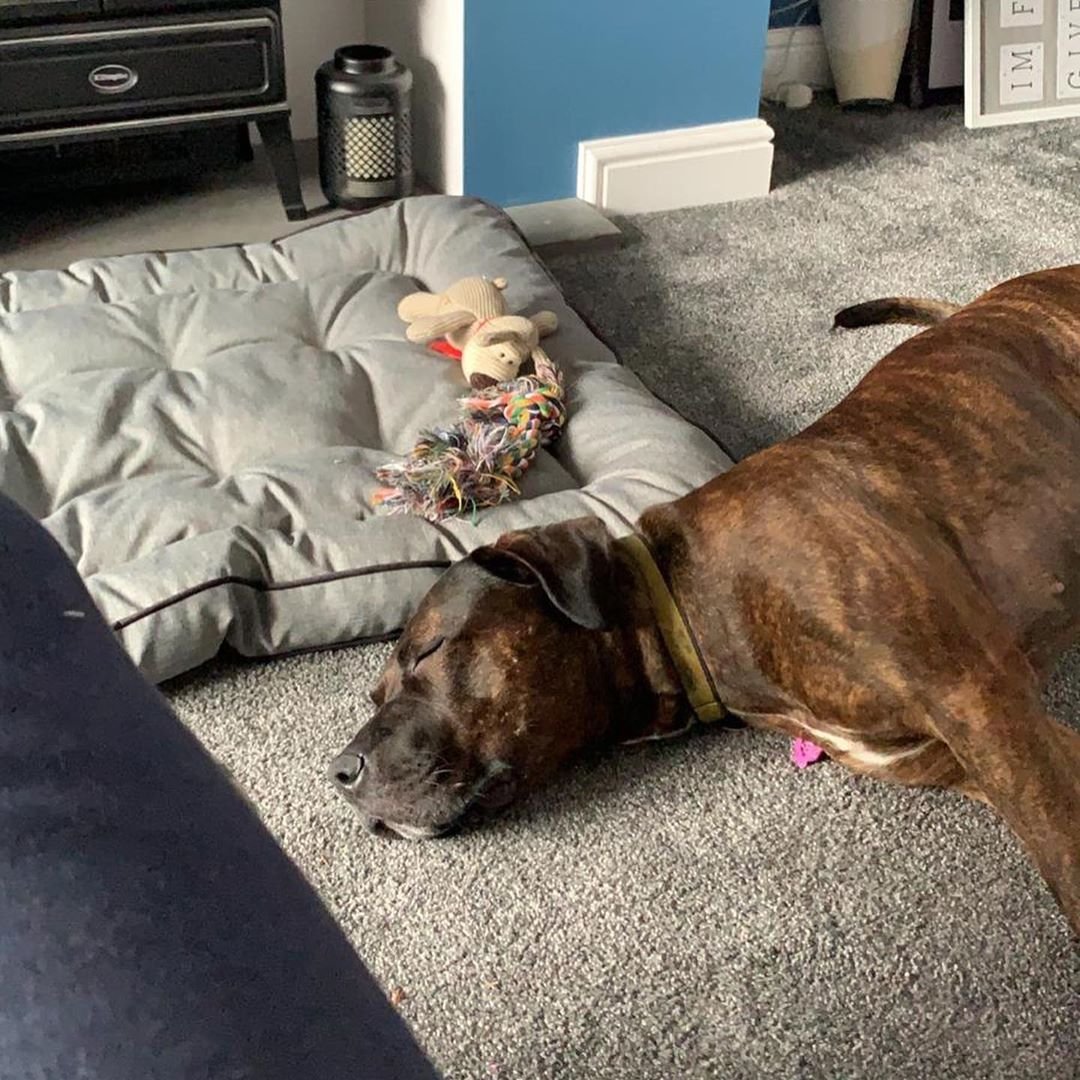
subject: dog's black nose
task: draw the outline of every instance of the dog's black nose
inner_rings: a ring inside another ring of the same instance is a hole
[[[341,754],[333,760],[329,768],[329,774],[334,783],[343,789],[352,789],[360,779],[366,762],[361,754],[346,752]]]

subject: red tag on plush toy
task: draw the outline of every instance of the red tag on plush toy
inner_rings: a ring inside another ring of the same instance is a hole
[[[440,339],[430,343],[430,349],[452,359],[460,361],[462,358],[462,351],[444,339]]]

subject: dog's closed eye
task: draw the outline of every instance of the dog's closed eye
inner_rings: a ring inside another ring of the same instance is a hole
[[[443,636],[434,640],[419,650],[414,659],[412,665],[414,671],[422,662],[440,649],[446,640]]]

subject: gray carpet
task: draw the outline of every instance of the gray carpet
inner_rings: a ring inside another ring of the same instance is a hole
[[[676,743],[590,758],[553,788],[484,830],[424,846],[369,838],[321,778],[322,762],[355,730],[385,650],[372,647],[252,666],[221,662],[168,687],[182,716],[252,795],[266,821],[327,901],[384,985],[404,989],[403,1012],[448,1077],[581,1080],[800,1077],[1068,1080],[1080,1077],[1080,958],[1049,895],[1003,825],[988,810],[950,794],[889,788],[826,764],[798,774],[787,762],[785,740],[757,733],[708,733]],[[575,303],[655,390],[741,455],[799,428],[840,397],[903,330],[831,337],[828,318],[838,305],[898,290],[966,298],[1011,273],[1080,258],[1079,129],[1071,124],[970,135],[955,112],[863,118],[817,110],[777,116],[777,190],[767,201],[635,219],[623,251],[558,257],[551,266]],[[1050,692],[1056,715],[1080,724],[1080,654],[1071,655]]]

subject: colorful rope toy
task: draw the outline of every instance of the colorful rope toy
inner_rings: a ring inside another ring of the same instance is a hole
[[[519,480],[535,459],[540,449],[557,440],[565,423],[566,411],[561,372],[542,349],[533,350],[535,374],[499,383],[460,400],[466,416],[451,428],[424,431],[407,458],[378,468],[376,475],[386,487],[376,490],[374,503],[392,514],[414,514],[432,521],[468,514],[475,518],[478,512],[520,494]]]

